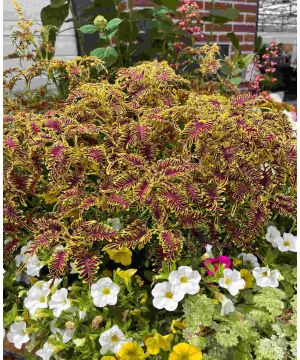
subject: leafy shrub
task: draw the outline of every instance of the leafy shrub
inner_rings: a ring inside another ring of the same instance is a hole
[[[218,95],[199,95],[191,90],[189,82],[177,75],[166,63],[150,62],[119,71],[114,84],[105,81],[80,85],[59,108],[45,113],[19,112],[5,116],[4,123],[5,167],[4,172],[5,200],[5,231],[9,236],[5,251],[7,261],[16,249],[31,240],[30,254],[38,254],[49,262],[49,271],[53,277],[63,276],[71,261],[75,263],[81,277],[90,283],[96,275],[99,267],[107,263],[106,251],[123,248],[135,249],[139,263],[152,261],[157,268],[164,261],[172,262],[181,257],[197,258],[201,242],[213,244],[217,248],[236,246],[256,252],[256,240],[261,234],[267,222],[279,214],[279,223],[295,216],[295,138],[287,118],[278,111],[258,108],[263,99],[244,94],[228,98]],[[120,218],[122,228],[117,230],[108,224],[110,218]]]

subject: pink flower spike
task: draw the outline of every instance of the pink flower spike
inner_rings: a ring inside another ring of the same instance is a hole
[[[225,265],[225,268],[230,268],[231,264],[231,261],[229,257],[225,256],[218,256],[220,257],[213,258],[209,258],[205,260],[204,261],[204,266],[206,267],[208,276],[209,275],[212,276],[218,271],[220,265]],[[214,273],[208,269],[207,265],[207,261],[208,262],[213,265],[214,269]]]

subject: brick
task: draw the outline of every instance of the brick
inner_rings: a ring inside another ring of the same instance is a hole
[[[244,21],[245,15],[244,14],[240,14],[237,18],[234,19],[234,22],[244,22],[245,20]]]
[[[257,11],[257,7],[256,5],[240,4],[234,4],[234,7],[239,9],[241,12],[245,12],[256,13]]]
[[[245,34],[244,37],[244,41],[247,42],[254,42],[255,36],[254,34]]]
[[[213,42],[217,42],[218,38],[217,39],[217,35],[213,35],[210,39],[210,36],[209,34],[204,34],[204,38],[203,38],[199,41],[197,42],[207,42],[208,39]]]
[[[223,3],[215,3],[215,4],[214,8],[217,9],[221,9],[232,8],[232,3],[227,3],[221,2]],[[212,9],[213,7],[212,3],[211,2],[207,2],[206,4],[205,2],[205,9],[208,10]]]
[[[257,5],[258,1],[259,0],[245,0],[246,3],[256,3]]]
[[[215,25],[214,29],[212,30],[217,31],[224,32],[228,32],[232,31],[232,25],[228,24],[223,24],[225,25]],[[205,24],[205,31],[211,31],[211,30],[213,26],[212,24]]]
[[[256,19],[257,19],[256,15],[245,15],[246,17],[245,22],[249,22],[256,23]]]
[[[253,33],[255,33],[256,29],[255,25],[234,25],[233,27],[233,31],[236,32]]]
[[[228,35],[219,35],[218,40],[221,42],[230,42],[230,39],[226,36]],[[243,35],[236,35],[239,41],[242,42],[244,40]]]
[[[254,47],[254,45],[250,44],[241,44],[240,47],[242,51],[253,51]]]

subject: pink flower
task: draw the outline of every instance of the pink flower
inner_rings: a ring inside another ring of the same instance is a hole
[[[219,268],[220,265],[225,265],[225,268],[230,268],[231,264],[231,259],[226,256],[218,256],[220,257],[213,258],[209,258],[205,260],[204,261],[204,266],[206,267],[208,276],[209,275],[212,276],[215,274],[213,272],[209,270],[207,266],[207,262],[208,262],[213,265],[214,269],[214,272],[217,272]]]

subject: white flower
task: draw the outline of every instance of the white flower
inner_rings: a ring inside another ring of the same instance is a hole
[[[54,351],[54,349],[53,345],[52,345],[47,342],[46,342],[43,347],[43,348],[37,351],[36,354],[44,360],[49,360]]]
[[[122,229],[122,225],[119,217],[115,217],[117,218],[109,218],[108,217],[107,222],[113,229],[118,231]]]
[[[154,297],[153,302],[153,306],[158,309],[165,309],[168,311],[173,311],[177,308],[178,304],[178,302],[182,300],[183,299],[185,294],[181,289],[182,288],[175,287],[169,282],[162,282],[164,283],[160,283],[156,284],[151,293],[152,293],[153,297]]]
[[[271,99],[272,100],[275,102],[282,103],[282,98],[279,94],[275,93],[270,93],[269,96]]]
[[[29,311],[31,316],[32,315],[33,315],[37,309],[47,308],[48,306],[48,296],[50,292],[50,290],[48,282],[38,281],[40,282],[35,283],[29,290],[27,294],[27,296],[24,300],[24,305]]]
[[[44,265],[44,262],[40,261],[36,255],[33,255],[33,256],[29,258],[29,260],[26,265],[26,274],[30,276],[39,276],[40,270]]]
[[[182,293],[193,295],[199,292],[200,288],[199,283],[201,279],[201,277],[198,271],[193,271],[191,267],[185,266],[180,266],[177,271],[172,271],[169,276],[169,281],[175,288],[179,287],[179,291],[184,292]]]
[[[26,262],[30,256],[30,254],[26,253],[29,249],[30,246],[32,242],[30,240],[26,245],[21,248],[20,254],[19,254],[15,256],[16,265],[18,268],[21,264],[26,263]]]
[[[76,328],[70,329],[60,329],[55,326],[57,321],[56,319],[55,319],[50,322],[50,329],[53,334],[57,335],[57,334],[61,335],[62,339],[62,342],[65,343],[69,342],[73,336],[76,330]]]
[[[255,268],[252,272],[258,286],[265,287],[272,287],[276,288],[279,284],[278,279],[280,275],[279,271],[277,270],[272,270],[272,272],[269,268],[265,267],[261,267],[259,268]]]
[[[272,244],[274,246],[272,247],[277,247],[277,239],[281,237],[281,235],[277,228],[273,226],[269,226],[267,229],[266,240]]]
[[[225,297],[223,298],[221,305],[222,303],[221,314],[222,316],[227,315],[230,313],[235,311],[235,308],[231,300]]]
[[[110,278],[106,277],[97,281],[97,283],[93,284],[91,287],[91,296],[92,294],[94,304],[99,307],[103,307],[107,305],[115,305],[117,302],[117,296],[120,290],[119,286],[113,283],[113,282]]]
[[[212,258],[213,258],[212,249],[212,245],[207,244],[205,247],[206,251],[207,254]]]
[[[224,288],[228,290],[230,294],[234,296],[238,294],[239,290],[244,288],[245,284],[245,282],[241,277],[240,273],[236,270],[226,269],[225,268],[223,273],[224,277],[219,280],[219,285]]]
[[[10,327],[9,331],[7,335],[7,338],[9,342],[14,344],[14,345],[17,349],[21,349],[23,344],[28,342],[30,339],[26,331],[26,323],[23,321],[19,322],[15,322],[10,325]]]
[[[133,339],[126,339],[125,335],[124,334],[117,325],[115,325],[108,330],[104,332],[100,335],[99,342],[101,346],[100,354],[105,354],[109,352],[115,353],[116,354],[121,348],[124,343],[133,341],[131,340]]]
[[[284,237],[276,238],[276,242],[279,250],[282,252],[290,251],[295,252],[297,252],[297,247],[296,243],[297,237],[290,233],[284,233],[283,236]]]
[[[257,257],[254,255],[252,254],[242,253],[238,255],[238,258],[242,258],[244,264],[250,264],[253,268],[260,267]]]
[[[68,290],[64,288],[61,289],[56,291],[52,296],[49,302],[49,307],[50,309],[54,309],[53,312],[53,313],[55,317],[59,317],[62,311],[63,311],[70,308],[71,307],[70,302],[71,301],[67,298],[68,294]]]
[[[17,274],[16,277],[16,282],[19,283],[23,282],[27,285],[30,285],[30,281],[32,278],[33,277],[26,274],[21,272],[22,273]]]

